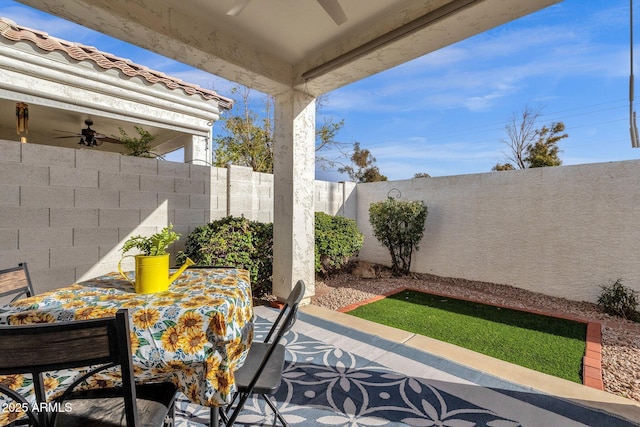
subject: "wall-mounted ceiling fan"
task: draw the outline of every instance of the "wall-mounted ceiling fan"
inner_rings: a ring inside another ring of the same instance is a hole
[[[340,25],[347,21],[347,18],[338,0],[316,0],[325,11],[333,20],[337,25]],[[235,0],[233,7],[227,12],[227,15],[234,16],[238,16],[242,11],[252,0]]]
[[[94,147],[102,145],[102,143],[107,142],[113,143],[122,144],[122,141],[114,138],[108,137],[95,131],[90,127],[93,125],[93,121],[91,119],[87,119],[83,122],[87,125],[87,129],[82,129],[80,134],[75,133],[70,136],[63,136],[55,137],[55,139],[66,138],[80,137],[80,140],[78,144],[83,145],[90,147]],[[66,131],[57,131],[62,132],[71,133]]]

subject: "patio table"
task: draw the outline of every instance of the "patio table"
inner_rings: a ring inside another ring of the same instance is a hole
[[[171,381],[194,403],[215,408],[229,404],[235,388],[234,371],[243,365],[253,334],[253,309],[249,274],[246,270],[229,268],[213,269],[188,269],[172,283],[168,291],[151,294],[136,294],[132,285],[117,273],[112,273],[8,304],[0,307],[0,324],[14,325],[87,319],[111,316],[120,308],[128,308],[131,331],[131,343],[136,381],[141,383]],[[53,397],[79,374],[75,371],[53,371],[46,380],[47,397]],[[16,388],[29,390],[31,379],[16,375],[0,377],[0,382],[8,383]],[[86,387],[111,387],[119,380],[107,374],[92,380]],[[0,411],[0,425],[10,417],[9,411]]]

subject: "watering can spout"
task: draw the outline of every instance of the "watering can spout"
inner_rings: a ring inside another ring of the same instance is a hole
[[[172,275],[169,278],[169,284],[170,284],[182,274],[186,268],[196,263],[187,257],[184,264]]]

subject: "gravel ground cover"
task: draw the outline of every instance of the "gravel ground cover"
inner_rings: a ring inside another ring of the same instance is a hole
[[[424,274],[415,274],[405,277],[394,277],[387,271],[383,270],[377,279],[363,279],[347,273],[341,273],[325,278],[316,279],[316,296],[311,299],[312,304],[335,310],[385,294],[397,289],[406,287],[446,295],[450,297],[466,298],[489,304],[495,304],[517,309],[526,309],[554,314],[561,314],[587,321],[599,321],[602,325],[602,361],[603,379],[605,391],[640,402],[640,324],[611,316],[601,311],[596,304],[553,297],[509,286],[454,278],[446,278]]]

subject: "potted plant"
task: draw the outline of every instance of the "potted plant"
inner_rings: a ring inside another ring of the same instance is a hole
[[[180,234],[173,231],[173,227],[171,224],[159,232],[148,237],[139,235],[130,237],[124,244],[122,250],[123,256],[118,264],[118,269],[121,275],[133,285],[136,293],[150,293],[166,291],[171,283],[189,266],[194,263],[188,257],[182,267],[176,271],[173,275],[169,276],[169,255],[167,251],[168,246],[176,241],[180,238]],[[135,258],[135,281],[133,281],[122,271],[121,264],[123,259],[133,255],[126,255],[126,253],[133,249],[138,249],[141,253],[132,256]]]
[[[169,226],[164,228],[160,232],[148,237],[139,235],[137,236],[133,236],[124,243],[122,250],[123,255],[135,248],[139,250],[143,256],[153,256],[168,255],[167,250],[168,246],[178,240],[181,235],[173,231],[173,227],[170,223]]]

